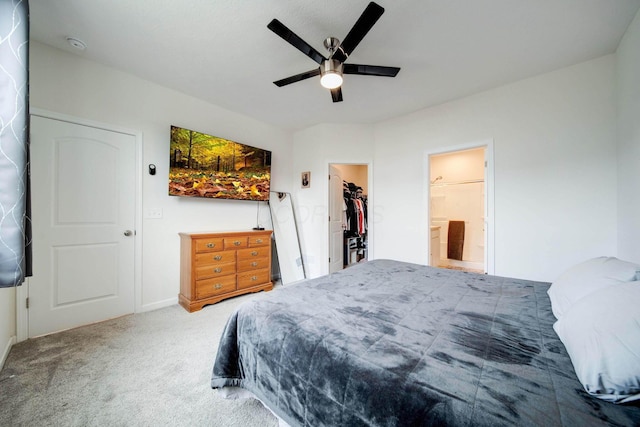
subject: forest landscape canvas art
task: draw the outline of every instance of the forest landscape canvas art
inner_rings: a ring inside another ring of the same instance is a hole
[[[170,150],[169,195],[176,196],[263,201],[269,200],[271,165],[271,151],[258,148],[230,140],[176,126],[171,126]]]

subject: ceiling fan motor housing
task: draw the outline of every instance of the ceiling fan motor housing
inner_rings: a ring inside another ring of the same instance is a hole
[[[326,49],[330,51],[330,56],[332,56],[336,49],[340,46],[340,40],[334,37],[329,37],[325,39],[323,43]]]
[[[337,60],[331,59],[325,59],[320,65],[321,76],[327,73],[336,73],[342,75],[343,71],[343,63]]]

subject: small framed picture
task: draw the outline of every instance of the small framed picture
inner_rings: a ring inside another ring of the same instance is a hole
[[[306,172],[302,172],[301,177],[301,187],[304,188],[309,188],[310,186],[310,172],[308,171]]]

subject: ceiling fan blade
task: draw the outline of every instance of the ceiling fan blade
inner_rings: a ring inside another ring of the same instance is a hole
[[[320,75],[320,68],[318,68],[313,70],[305,72],[292,76],[274,82],[275,86],[281,87],[293,83],[310,78],[316,76]]]
[[[338,60],[344,62],[374,25],[384,12],[384,8],[373,2],[370,2],[352,28],[343,40],[341,46],[333,53],[333,58]]]
[[[400,70],[401,69],[397,67],[377,66],[370,65],[348,64],[343,64],[343,73],[348,74],[369,75],[378,76],[395,77]]]
[[[268,25],[267,27],[279,36],[296,48],[320,65],[326,58],[316,50],[276,19],[273,19]]]
[[[343,100],[342,96],[341,87],[337,87],[339,88],[332,89],[330,90],[332,97],[333,102],[342,102]]]

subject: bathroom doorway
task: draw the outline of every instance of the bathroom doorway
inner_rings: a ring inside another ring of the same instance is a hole
[[[429,265],[437,267],[484,273],[490,272],[488,250],[489,213],[488,168],[488,147],[484,145],[459,150],[429,154],[429,207],[430,247]]]

